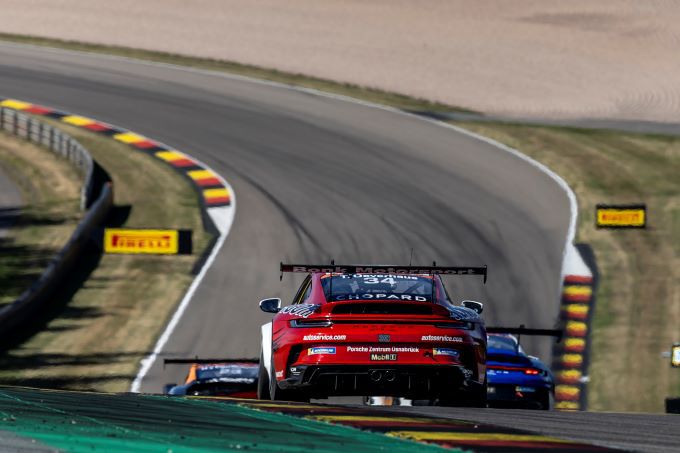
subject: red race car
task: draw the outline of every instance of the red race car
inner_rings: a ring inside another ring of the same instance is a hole
[[[264,399],[306,401],[312,398],[326,398],[330,396],[392,396],[429,401],[435,404],[484,406],[486,402],[486,334],[483,320],[480,316],[483,306],[479,302],[465,301],[459,306],[453,304],[441,280],[441,275],[482,275],[486,281],[487,267],[439,267],[368,265],[293,265],[281,263],[281,272],[297,272],[308,273],[290,305],[282,308],[280,298],[266,299],[260,302],[260,310],[275,314],[273,321],[262,326],[262,345],[258,381],[258,397]]]

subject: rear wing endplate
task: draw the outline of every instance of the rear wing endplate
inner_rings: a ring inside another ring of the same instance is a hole
[[[364,274],[389,274],[400,275],[419,274],[460,275],[481,275],[485,284],[487,279],[487,266],[471,267],[465,267],[423,266],[374,265],[337,265],[333,263],[329,265],[291,264],[280,263],[281,279],[284,273],[311,273]]]

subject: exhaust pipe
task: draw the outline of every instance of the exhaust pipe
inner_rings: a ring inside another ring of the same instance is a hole
[[[369,378],[374,382],[378,382],[382,380],[383,376],[383,372],[380,370],[371,370],[369,374]]]

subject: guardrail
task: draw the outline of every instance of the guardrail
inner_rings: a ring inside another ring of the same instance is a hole
[[[98,197],[102,184],[106,181],[102,180],[101,170],[94,161],[88,151],[77,141],[60,130],[29,116],[12,109],[0,107],[0,129],[16,136],[46,147],[55,153],[68,160],[80,171],[83,176],[84,183],[81,190],[81,209],[84,210],[90,207]]]
[[[29,322],[50,302],[52,294],[56,291],[92,245],[92,239],[96,230],[103,225],[113,204],[113,191],[109,176],[92,158],[88,151],[74,139],[58,129],[48,125],[28,116],[7,108],[0,108],[0,129],[48,148],[73,163],[83,173],[84,181],[81,193],[81,208],[88,210],[67,243],[48,264],[46,269],[36,281],[13,302],[0,308],[0,339],[8,339],[12,332]]]

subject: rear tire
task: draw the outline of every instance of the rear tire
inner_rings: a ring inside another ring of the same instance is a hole
[[[270,389],[269,375],[264,365],[263,356],[261,353],[258,374],[257,398],[261,400],[271,400]]]
[[[539,408],[542,410],[550,410],[554,409],[554,396],[552,391],[548,390],[547,390],[540,400],[541,407]]]
[[[273,354],[272,357],[272,361],[270,367],[271,374],[268,375],[269,391],[270,399],[274,401],[286,401],[309,402],[310,398],[301,392],[293,390],[284,390],[279,388],[274,374],[275,370],[273,362]]]

